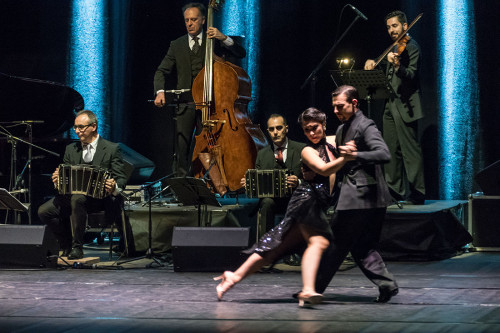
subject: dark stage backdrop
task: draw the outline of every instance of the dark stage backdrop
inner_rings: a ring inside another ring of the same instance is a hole
[[[189,1],[143,0],[139,1],[123,0],[109,5],[110,47],[113,88],[111,94],[112,107],[108,112],[113,112],[110,139],[124,143],[156,163],[157,167],[152,180],[171,173],[173,129],[172,109],[157,109],[148,101],[154,98],[152,81],[156,68],[167,51],[170,41],[186,33],[180,8]],[[290,137],[303,142],[304,137],[296,123],[297,115],[311,104],[311,89],[300,90],[300,86],[333,45],[336,35],[340,35],[354,18],[353,12],[347,8],[339,24],[339,14],[346,1],[314,0],[275,0],[260,2],[260,82],[253,82],[259,85],[261,95],[252,121],[260,123],[264,131],[266,117],[272,113],[282,113],[288,118],[291,128]],[[437,12],[434,1],[354,1],[350,2],[368,16],[368,21],[358,20],[326,64],[319,72],[314,96],[317,106],[328,113],[328,131],[332,135],[339,123],[331,111],[329,92],[335,87],[327,72],[337,67],[336,58],[347,55],[356,59],[355,69],[362,69],[365,59],[377,57],[391,42],[387,34],[383,18],[390,10],[401,9],[406,12],[410,21],[420,12],[424,12],[423,18],[413,28],[412,35],[422,47],[422,87],[423,101],[427,116],[421,121],[419,129],[424,152],[426,179],[429,199],[438,199],[437,136],[437,123],[438,105],[436,68],[440,55],[440,37],[436,33]],[[0,0],[0,71],[8,74],[64,83],[67,66],[69,23],[72,2],[56,0],[37,1],[17,0]],[[499,159],[500,147],[498,133],[500,114],[498,105],[499,49],[499,28],[495,21],[500,4],[497,0],[475,1],[480,94],[480,108],[482,144],[480,155],[484,159],[479,164],[487,165]],[[0,173],[7,174],[10,149],[3,140],[0,144]],[[382,101],[374,101],[371,116],[381,126]]]

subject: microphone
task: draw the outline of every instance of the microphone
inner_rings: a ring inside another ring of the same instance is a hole
[[[13,121],[10,123],[19,124],[44,124],[44,121],[42,120],[24,120],[22,121]]]
[[[24,188],[23,189],[15,190],[8,192],[11,194],[25,193],[28,192],[28,189]]]
[[[165,90],[164,93],[183,94],[181,93],[187,92],[192,90],[190,89],[179,89],[177,90]]]
[[[124,189],[118,188],[117,189],[119,194],[123,197],[128,201],[130,201],[130,196],[131,196],[130,194],[126,194],[123,190]]]
[[[358,16],[365,20],[368,20],[368,18],[360,11],[355,7],[353,5],[349,4],[347,5],[354,11],[355,11]]]

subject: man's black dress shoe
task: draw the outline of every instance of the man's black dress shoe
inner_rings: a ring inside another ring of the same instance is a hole
[[[82,259],[84,256],[83,250],[81,248],[75,247],[74,246],[68,256],[68,258],[69,260]]]
[[[70,253],[72,249],[70,248],[67,248],[63,249],[63,251],[61,255],[63,257],[68,257],[68,256]]]
[[[379,289],[379,295],[374,301],[374,302],[381,303],[386,303],[394,296],[398,294],[399,290],[398,288],[390,290],[391,289],[387,288],[381,289],[383,288]]]

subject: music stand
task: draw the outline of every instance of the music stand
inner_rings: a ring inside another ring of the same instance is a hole
[[[16,198],[9,193],[5,188],[0,188],[0,209],[13,210],[17,211],[26,212],[28,211],[28,208],[23,204]]]
[[[332,79],[337,86],[344,85],[350,85],[356,87],[357,90],[361,99],[365,99],[367,101],[368,111],[368,117],[371,118],[371,99],[386,99],[395,96],[395,93],[382,70],[331,70],[330,75]]]
[[[193,205],[198,207],[198,226],[201,227],[201,205],[205,205],[205,211],[207,205],[217,206],[220,207],[221,205],[217,200],[215,196],[207,186],[206,182],[204,179],[189,177],[184,177],[180,178],[173,178],[165,180],[166,183],[176,195],[179,201],[186,206]]]
[[[160,182],[168,176],[165,176],[153,182],[140,186],[140,188],[133,191],[127,195],[122,192],[119,193],[128,200],[134,194],[142,190],[148,191],[148,248],[144,256],[128,259],[117,263],[117,265],[134,261],[147,258],[154,261],[147,265],[146,264],[146,268],[151,268],[155,262],[161,267],[164,265],[156,258],[160,255],[155,254],[152,247],[152,202],[153,198],[152,187],[155,184]]]

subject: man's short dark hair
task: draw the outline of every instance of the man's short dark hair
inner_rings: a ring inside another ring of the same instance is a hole
[[[308,122],[312,121],[322,123],[326,121],[326,114],[318,109],[313,107],[309,107],[299,115],[298,120],[299,125],[302,126],[304,122]]]
[[[346,100],[350,103],[352,103],[353,99],[359,100],[359,94],[356,88],[352,86],[346,85],[342,85],[337,88],[331,93],[331,97],[336,97],[343,94],[346,95]]]
[[[203,17],[206,17],[206,6],[201,3],[196,2],[192,2],[187,4],[182,7],[182,13],[184,16],[184,13],[187,9],[192,8],[198,8],[200,12]]]
[[[75,118],[79,116],[84,114],[88,117],[90,122],[88,125],[94,124],[95,122],[97,129],[98,122],[97,117],[92,111],[88,110],[82,110],[77,113]]]
[[[283,120],[283,122],[285,126],[287,125],[287,121],[285,117],[279,114],[275,113],[273,114],[271,114],[268,118],[268,120],[272,118],[276,118],[281,117]]]
[[[397,11],[393,11],[386,15],[384,22],[385,24],[390,18],[397,17],[399,22],[402,24],[407,23],[407,18],[404,12],[403,12],[399,10],[395,10]]]

